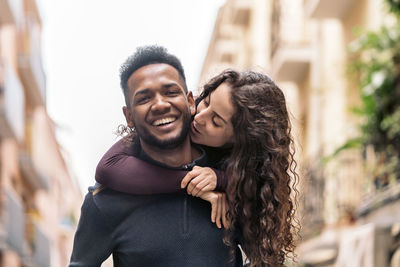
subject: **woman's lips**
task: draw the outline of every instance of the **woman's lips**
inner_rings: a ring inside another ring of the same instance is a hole
[[[191,125],[192,134],[193,133],[198,134],[202,134],[200,132],[196,127],[194,121]]]

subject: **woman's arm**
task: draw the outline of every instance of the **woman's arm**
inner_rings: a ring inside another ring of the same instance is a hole
[[[167,169],[154,165],[135,157],[133,148],[121,139],[108,150],[97,165],[95,177],[96,181],[105,186],[118,191],[133,194],[153,194],[164,193],[183,192],[180,186],[180,182],[187,172]]]
[[[226,229],[230,228],[229,227],[229,222],[226,217],[228,208],[227,203],[226,197],[225,193],[217,192],[213,191],[209,191],[199,195],[199,197],[206,201],[208,201],[211,205],[212,212],[211,213],[211,221],[216,224],[218,228],[224,227]]]
[[[134,194],[153,194],[168,193],[183,192],[185,186],[181,189],[181,181],[189,172],[169,169],[153,165],[136,157],[133,149],[122,140],[120,140],[111,147],[101,159],[96,169],[95,180],[101,184],[117,191]],[[217,170],[217,189],[224,190],[226,186],[226,179],[223,172]],[[192,184],[189,182],[198,176],[194,176],[190,179],[186,179],[189,183],[188,187]],[[202,181],[200,178],[195,181]],[[203,181],[202,186],[205,185]]]
[[[225,173],[223,171],[214,169],[207,167],[202,167],[194,166],[192,171],[188,172],[186,176],[182,179],[181,184],[181,188],[187,188],[187,193],[197,197],[201,194],[208,191],[225,191],[227,184]]]

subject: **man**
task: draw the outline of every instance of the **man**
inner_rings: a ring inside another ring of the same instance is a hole
[[[70,266],[99,266],[112,253],[115,266],[238,266],[241,260],[237,258],[235,262],[229,262],[229,248],[222,243],[222,230],[217,228],[209,220],[210,208],[208,202],[183,194],[143,195],[129,195],[106,188],[92,187],[86,196],[82,208],[81,217],[75,237]],[[189,170],[195,165],[205,166],[207,160],[204,153],[192,146],[188,134],[191,118],[195,113],[195,106],[192,93],[187,91],[184,72],[179,59],[169,53],[163,47],[151,46],[140,48],[125,62],[121,69],[121,83],[124,93],[126,105],[123,110],[128,126],[136,130],[138,153],[140,158],[152,164],[177,169]],[[161,171],[158,178],[163,179]]]

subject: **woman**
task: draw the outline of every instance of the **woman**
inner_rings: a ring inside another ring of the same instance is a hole
[[[137,181],[146,173],[137,174],[139,170],[132,167],[138,159],[134,158],[130,149],[124,149],[121,144],[103,157],[97,169],[96,178],[99,182],[114,189],[135,194],[146,194],[175,192],[188,185],[188,192],[208,200],[214,194],[207,191],[216,188],[223,189],[227,179],[226,193],[227,203],[227,218],[230,224],[224,224],[228,229],[225,239],[226,243],[233,247],[239,242],[250,262],[251,266],[283,266],[285,259],[294,249],[294,239],[297,229],[294,222],[295,206],[291,197],[292,193],[297,194],[297,190],[293,188],[299,179],[295,170],[296,164],[294,159],[293,140],[290,133],[291,127],[283,93],[268,76],[255,72],[241,72],[227,70],[213,78],[204,86],[204,90],[196,101],[197,111],[191,126],[191,138],[193,142],[202,145],[217,168],[224,170],[217,180],[212,169],[197,167],[181,181],[173,178],[160,181]],[[118,162],[122,155],[127,166],[128,160],[131,170],[122,174],[118,173],[121,169]],[[223,210],[223,197],[220,201],[219,211]],[[153,167],[140,170],[142,172],[151,172]],[[176,173],[172,173],[170,177],[177,177]],[[186,173],[180,173],[182,178]]]

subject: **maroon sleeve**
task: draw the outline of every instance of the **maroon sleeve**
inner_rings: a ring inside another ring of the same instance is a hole
[[[157,166],[146,162],[134,156],[133,149],[122,140],[120,140],[110,148],[97,165],[95,177],[96,181],[105,186],[118,191],[133,194],[151,194],[168,193],[183,192],[184,190],[180,188],[180,182],[187,172],[185,171],[173,170]]]
[[[219,170],[212,168],[215,173],[216,173],[217,178],[217,182],[216,189],[214,189],[218,191],[225,192],[226,190],[228,181],[224,171],[220,170]]]
[[[169,193],[184,192],[186,189],[181,189],[180,184],[187,171],[173,170],[154,165],[135,157],[134,151],[124,140],[120,140],[107,151],[98,164],[96,170],[95,178],[98,183],[115,190],[122,192],[134,194],[154,194]],[[217,190],[224,191],[226,187],[226,181],[224,173],[221,171],[213,169],[217,175]]]

